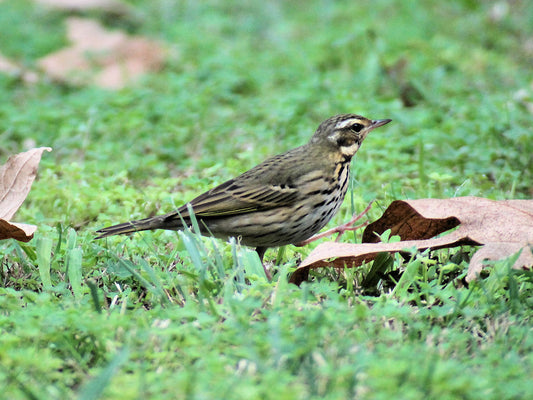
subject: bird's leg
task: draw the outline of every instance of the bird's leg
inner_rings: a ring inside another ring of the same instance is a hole
[[[255,249],[260,259],[262,265],[264,269],[265,274],[269,282],[270,281],[272,280],[271,275],[269,271],[267,269],[263,261],[263,258],[265,253],[267,249],[267,247],[261,247],[259,246]]]
[[[313,236],[301,242],[294,245],[300,247],[308,244],[321,238],[330,236],[334,234],[338,233],[338,235],[334,241],[338,242],[342,234],[347,231],[354,231],[367,225],[368,225],[368,221],[364,223],[357,226],[353,226],[356,222],[362,218],[370,209],[373,203],[373,200],[361,213],[357,215],[355,213],[351,220],[346,223],[333,228],[327,231]]]

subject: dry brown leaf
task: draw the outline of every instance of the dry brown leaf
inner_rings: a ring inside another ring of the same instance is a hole
[[[468,272],[466,278],[468,282],[477,278],[481,272],[484,266],[484,260],[496,261],[513,255],[521,251],[520,255],[513,265],[513,269],[530,269],[533,265],[533,256],[531,244],[526,244],[510,242],[503,242],[501,243],[487,243],[474,254],[470,262]]]
[[[41,58],[38,63],[39,67],[49,76],[58,81],[76,85],[93,84],[110,89],[120,89],[144,73],[157,70],[162,67],[165,57],[165,51],[157,42],[140,37],[132,37],[121,31],[108,31],[97,22],[89,19],[71,17],[67,21],[68,36],[73,45]]]
[[[33,237],[36,227],[31,225],[8,222],[23,203],[30,190],[36,175],[39,162],[44,151],[51,151],[52,149],[48,147],[41,147],[24,152],[10,157],[5,164],[0,169],[0,239],[14,238],[18,240],[27,242]]]
[[[38,3],[55,8],[69,11],[80,12],[85,11],[98,10],[115,14],[126,14],[132,11],[129,5],[119,0],[33,0]]]
[[[363,234],[363,244],[322,243],[302,263],[291,278],[292,282],[299,283],[306,279],[309,268],[320,267],[330,265],[335,267],[356,266],[373,259],[381,252],[397,252],[408,248],[433,249],[463,245],[485,245],[473,256],[466,279],[470,281],[476,278],[481,270],[485,259],[503,259],[523,250],[513,267],[517,269],[533,267],[533,256],[530,247],[533,243],[533,200],[518,200],[496,201],[475,197],[461,197],[449,199],[430,199],[395,201],[389,206],[380,219],[368,225]],[[403,241],[395,243],[379,243],[379,235],[391,228],[391,235],[398,235]],[[454,231],[437,238],[432,238],[455,227],[459,227]]]
[[[26,224],[10,222],[0,219],[0,240],[7,239],[13,239],[24,242],[27,242],[32,239],[35,232],[38,226]]]

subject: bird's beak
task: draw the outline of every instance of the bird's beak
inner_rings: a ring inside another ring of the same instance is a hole
[[[370,126],[370,130],[372,130],[379,127],[384,125],[392,121],[391,119],[383,119],[379,120],[372,120],[372,122]]]

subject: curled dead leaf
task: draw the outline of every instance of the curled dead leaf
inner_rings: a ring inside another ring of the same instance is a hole
[[[471,281],[477,278],[485,266],[485,261],[496,261],[513,255],[520,252],[520,254],[513,266],[514,269],[530,269],[533,265],[533,255],[531,245],[512,242],[502,242],[500,243],[488,243],[478,250],[473,256],[470,262],[466,280]]]
[[[26,198],[30,190],[37,173],[37,169],[43,152],[53,150],[48,147],[37,148],[9,157],[6,163],[0,169],[0,239],[14,238],[14,239],[27,242],[33,237],[36,227],[31,225],[9,222],[15,213],[20,207]]]
[[[420,250],[433,249],[463,245],[485,245],[484,249],[479,255],[475,254],[469,267],[466,280],[471,281],[477,277],[483,266],[483,259],[504,259],[522,249],[522,253],[512,268],[519,269],[533,267],[533,258],[530,247],[533,242],[533,200],[517,200],[497,201],[476,197],[461,197],[449,199],[430,199],[395,201],[389,206],[380,219],[368,225],[364,231],[362,244],[324,243],[316,247],[297,269],[291,278],[291,282],[299,284],[307,278],[309,268],[320,267],[330,265],[335,267],[358,266],[373,259],[381,252],[397,252],[413,247]],[[392,235],[399,235],[402,241],[395,243],[377,243],[380,235],[390,228]],[[433,237],[456,227],[454,231],[436,238]]]
[[[35,225],[26,224],[10,222],[0,219],[0,240],[7,239],[13,239],[24,242],[27,242],[31,240],[37,228]]]

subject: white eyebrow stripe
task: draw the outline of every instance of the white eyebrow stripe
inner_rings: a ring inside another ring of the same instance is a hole
[[[340,122],[336,125],[336,129],[343,129],[356,123],[360,122],[360,120],[356,118],[351,118],[353,119],[348,119]]]

